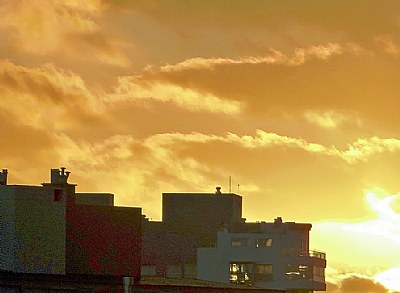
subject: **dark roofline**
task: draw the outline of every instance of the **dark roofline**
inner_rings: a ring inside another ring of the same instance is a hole
[[[171,192],[163,192],[162,194],[163,198],[165,196],[175,195],[190,196],[202,195],[207,196],[234,196],[242,198],[242,195],[241,195],[234,193],[224,193],[218,194],[214,193],[210,193],[192,192],[189,193],[185,192],[175,192],[177,193]]]

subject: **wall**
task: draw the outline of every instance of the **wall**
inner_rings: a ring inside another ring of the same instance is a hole
[[[10,186],[6,186],[0,185],[0,270],[7,270],[9,271],[14,270],[15,266],[14,262],[15,254],[15,206],[14,187]]]
[[[242,198],[235,194],[218,194],[196,193],[163,193],[162,222],[171,227],[169,228],[180,235],[187,235],[194,236],[199,247],[209,245],[216,242],[216,231],[223,226],[241,222],[242,210]]]
[[[156,275],[159,276],[166,277],[168,274],[167,266],[170,265],[178,266],[181,270],[180,276],[190,277],[193,274],[184,269],[184,264],[193,263],[193,261],[196,257],[196,251],[197,247],[194,237],[179,235],[169,230],[167,225],[161,222],[152,222],[145,220],[142,225],[143,230],[142,237],[142,265],[154,265],[156,268]]]
[[[114,195],[110,193],[75,193],[75,203],[78,205],[87,205],[106,206],[114,206]]]
[[[15,186],[15,226],[17,238],[16,247],[16,259],[18,266],[16,272],[27,272],[44,273],[61,274],[65,273],[65,235],[66,231],[65,214],[66,205],[65,198],[55,202],[53,190],[45,189],[41,187],[27,186]]]
[[[27,273],[48,273],[61,274],[65,272],[65,201],[55,202],[53,193],[38,186],[33,186],[10,185],[6,186],[1,186],[0,193],[2,206],[1,210],[2,220],[1,242],[6,244],[2,248],[2,268],[16,272]]]
[[[121,276],[131,276],[140,280],[141,246],[141,208],[114,207],[100,206],[69,205],[67,212],[67,255],[66,272],[72,274],[91,274]]]

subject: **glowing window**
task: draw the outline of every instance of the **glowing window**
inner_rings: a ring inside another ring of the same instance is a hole
[[[313,278],[313,267],[307,265],[289,264],[287,265],[286,274],[286,278],[289,279],[303,279],[312,280]]]
[[[258,247],[270,247],[272,246],[272,242],[273,242],[271,238],[260,238],[262,239],[257,239],[256,247],[257,246]]]
[[[230,282],[232,283],[245,285],[249,286],[253,285],[255,273],[254,272],[254,263],[234,262],[230,264]]]

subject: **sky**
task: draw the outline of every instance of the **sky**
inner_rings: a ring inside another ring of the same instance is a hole
[[[271,221],[280,215],[284,221],[312,222],[311,238],[312,248],[326,251],[328,260],[327,277],[329,292],[393,292],[400,289],[400,183],[397,170],[400,164],[400,136],[398,132],[400,99],[400,1],[315,0],[291,1],[177,0],[139,1],[117,0],[0,0],[0,167],[9,169],[9,184],[38,184],[49,180],[50,168],[67,167],[72,173],[70,178],[80,192],[112,192],[117,205],[143,207],[143,213],[153,220],[161,219],[161,192],[214,192],[216,186],[222,186],[222,192],[229,192],[229,175],[232,179],[232,191],[243,195],[244,215],[248,221]]]

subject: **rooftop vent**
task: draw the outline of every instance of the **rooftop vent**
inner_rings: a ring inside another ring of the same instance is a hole
[[[51,184],[67,184],[67,181],[70,174],[70,172],[66,171],[68,172],[64,171],[67,169],[64,167],[59,168],[61,169],[51,169]]]
[[[215,195],[216,194],[222,194],[221,191],[221,187],[217,186],[219,187],[216,187]]]
[[[0,185],[7,185],[7,179],[8,171],[7,169],[3,169],[0,173]]]
[[[281,227],[281,226],[283,223],[282,217],[277,217],[274,221],[274,228],[278,228]]]

